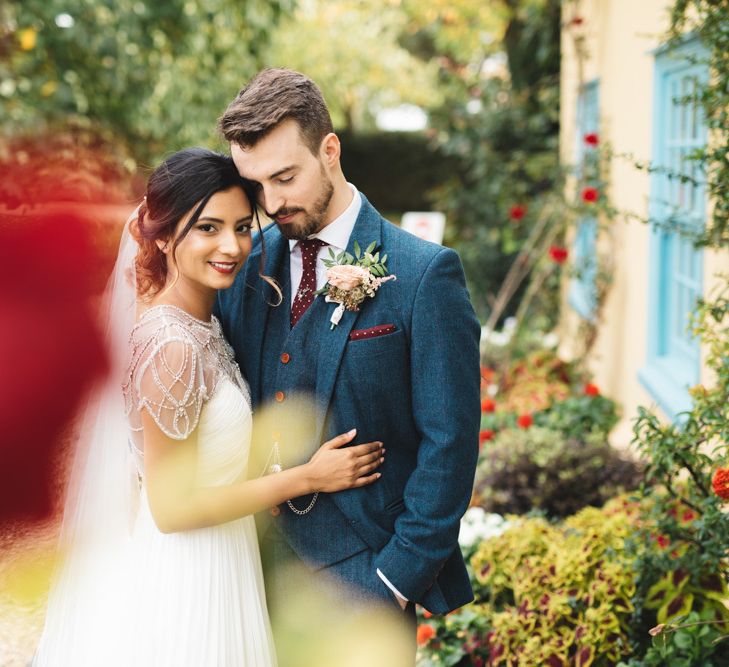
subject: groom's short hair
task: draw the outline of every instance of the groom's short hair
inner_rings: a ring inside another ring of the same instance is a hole
[[[333,131],[332,121],[321,91],[311,79],[298,72],[282,68],[262,70],[243,88],[229,105],[219,120],[218,126],[227,141],[244,147],[251,147],[285,120],[291,119],[297,122],[304,142],[315,156],[318,152],[323,138]]]

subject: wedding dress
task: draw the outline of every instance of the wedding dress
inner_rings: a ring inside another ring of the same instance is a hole
[[[65,564],[51,592],[44,631],[32,665],[36,667],[108,667],[269,667],[276,662],[266,603],[254,518],[250,516],[211,527],[168,533],[160,532],[150,511],[146,493],[141,413],[147,411],[166,435],[174,439],[196,438],[196,476],[199,486],[225,485],[245,478],[251,439],[251,411],[249,393],[217,320],[202,321],[173,306],[161,305],[146,309],[128,335],[123,389],[117,384],[108,391],[112,408],[95,410],[88,461],[83,465],[74,505],[67,503],[64,529],[73,538]]]

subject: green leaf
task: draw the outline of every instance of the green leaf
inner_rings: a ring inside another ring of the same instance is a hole
[[[388,255],[386,254],[384,254],[379,262],[384,266],[387,260]]]
[[[358,260],[361,256],[361,249],[357,240],[355,240],[353,245],[355,256],[356,256]]]
[[[685,650],[691,648],[693,641],[691,635],[687,632],[680,630],[674,634],[673,641],[678,648]]]
[[[330,245],[329,249],[329,253],[332,260],[336,261],[336,256],[333,250]]]
[[[666,601],[664,605],[657,611],[657,619],[659,623],[665,623],[678,617],[686,614],[690,612],[693,606],[694,597],[692,593],[680,593],[680,594]]]
[[[367,248],[365,252],[367,253],[365,254],[371,254],[374,250],[376,246],[376,242],[374,240]]]

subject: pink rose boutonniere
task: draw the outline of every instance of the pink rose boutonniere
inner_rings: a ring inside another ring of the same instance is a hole
[[[381,285],[388,281],[396,279],[395,275],[389,275],[386,267],[387,255],[380,256],[380,252],[375,252],[376,242],[371,243],[363,253],[357,241],[354,241],[354,256],[346,251],[337,255],[330,249],[330,258],[323,261],[327,269],[327,283],[317,294],[325,294],[325,301],[339,304],[331,316],[331,330],[337,326],[345,310],[358,311],[365,298],[373,298]]]

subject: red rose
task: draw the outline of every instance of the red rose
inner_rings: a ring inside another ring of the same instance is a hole
[[[696,514],[691,510],[686,510],[682,515],[682,521],[685,522],[689,522],[693,521],[696,517]]]
[[[589,133],[584,136],[584,142],[588,145],[594,147],[599,144],[599,138],[598,134],[594,133]]]
[[[586,383],[584,390],[585,395],[590,396],[600,396],[599,388],[595,384],[591,383]]]
[[[420,624],[417,629],[417,643],[422,646],[428,643],[436,634],[435,629],[431,626],[427,624]]]
[[[528,414],[523,414],[525,415],[520,415],[517,419],[517,423],[520,428],[527,429],[533,424],[533,420],[532,416]]]
[[[594,203],[598,201],[599,197],[599,193],[597,189],[593,187],[585,187],[582,192],[582,200],[587,203]]]
[[[670,541],[668,537],[664,535],[659,535],[656,537],[656,541],[658,545],[661,549],[666,549],[670,543]]]
[[[517,204],[512,206],[509,210],[509,216],[511,220],[518,221],[524,218],[527,211],[527,208],[523,205]]]
[[[484,442],[492,440],[495,434],[493,430],[486,429],[479,432],[479,444],[483,444]]]
[[[724,500],[729,500],[729,468],[717,468],[712,481],[714,493]]]
[[[495,411],[496,403],[490,398],[484,398],[481,403],[481,411],[487,413],[491,413]]]
[[[560,264],[564,263],[567,259],[568,255],[568,250],[563,247],[552,245],[549,250],[549,254],[552,260],[557,263]]]

